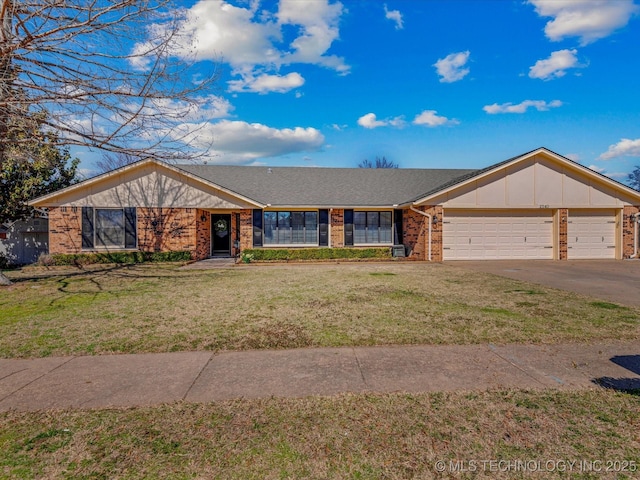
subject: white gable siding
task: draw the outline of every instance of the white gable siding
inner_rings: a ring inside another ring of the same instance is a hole
[[[189,177],[155,164],[148,164],[137,168],[121,172],[80,189],[62,194],[48,205],[55,206],[85,206],[118,207],[130,206],[145,207],[223,209],[251,208],[248,204],[226,193],[203,184]]]
[[[428,204],[441,204],[445,207],[454,208],[587,208],[591,207],[608,208],[618,208],[632,204],[633,200],[606,185],[597,177],[592,177],[568,166],[562,165],[541,155],[537,155],[500,170],[492,174],[474,181],[429,200]]]

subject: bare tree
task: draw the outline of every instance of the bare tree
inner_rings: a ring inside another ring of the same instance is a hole
[[[398,168],[399,166],[398,164],[392,161],[388,160],[383,156],[382,158],[376,157],[375,163],[374,163],[367,159],[364,160],[358,164],[358,168]]]
[[[60,144],[87,147],[141,158],[151,156],[165,160],[192,159],[207,153],[190,146],[188,140],[194,133],[178,128],[180,124],[197,116],[202,103],[207,101],[205,94],[216,78],[215,69],[203,79],[192,68],[196,57],[189,55],[190,39],[181,34],[180,26],[186,14],[184,9],[173,8],[170,0],[0,0],[0,162],[6,146],[5,133],[15,118],[27,118],[40,113],[46,120],[46,128],[56,131]]]
[[[8,168],[15,155],[32,147],[33,139],[29,132],[39,129],[56,142],[50,148],[77,146],[100,150],[131,159],[151,156],[168,161],[195,159],[207,153],[191,145],[189,140],[194,138],[193,130],[181,127],[186,122],[192,125],[205,121],[200,115],[202,105],[212,98],[206,94],[216,79],[215,67],[207,76],[191,70],[196,60],[189,40],[179,28],[186,17],[186,10],[175,8],[170,0],[0,0],[0,171]],[[0,282],[8,280],[0,272]]]

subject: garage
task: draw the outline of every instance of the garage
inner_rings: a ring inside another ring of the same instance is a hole
[[[551,210],[519,211],[495,211],[447,210],[444,215],[443,228],[443,252],[444,260],[520,259],[553,259],[553,219]]]
[[[569,210],[567,235],[568,259],[614,259],[616,254],[615,243],[615,235],[616,229],[615,210]]]

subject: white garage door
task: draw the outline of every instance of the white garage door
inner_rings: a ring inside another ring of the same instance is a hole
[[[506,259],[553,259],[553,222],[551,212],[542,211],[528,212],[484,212],[462,211],[457,212],[448,210],[444,213],[443,234],[443,255],[445,260]]]
[[[615,258],[615,212],[612,210],[598,210],[582,211],[570,210],[568,221],[568,259],[582,259]]]

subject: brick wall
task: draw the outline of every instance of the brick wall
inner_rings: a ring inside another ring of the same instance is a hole
[[[200,209],[196,209],[195,217],[196,227],[196,244],[195,253],[192,253],[194,259],[201,260],[209,257],[211,252],[211,214],[208,212]]]
[[[625,206],[623,210],[622,233],[623,231],[622,250],[622,258],[632,258],[634,251],[634,241],[636,246],[638,241],[638,240],[635,236],[635,229],[634,222],[631,216],[640,212],[640,206]]]
[[[240,211],[240,251],[253,248],[253,211],[250,209],[245,209]]]
[[[428,260],[429,218],[421,214],[415,212],[406,208],[403,212],[403,244],[410,248],[409,259],[414,260]],[[443,260],[442,228],[443,214],[442,206],[429,206],[425,207],[417,207],[416,209],[437,217],[437,223],[431,225],[431,260],[438,262]]]
[[[568,260],[568,231],[569,211],[565,208],[558,209],[558,260]]]
[[[48,215],[49,219],[49,253],[54,254],[64,253],[62,254],[80,253],[82,248],[82,228],[81,224],[82,212],[82,207],[55,207],[49,209]]]
[[[405,209],[403,212],[403,238],[402,243],[409,248],[408,258],[414,260],[424,260],[424,217],[421,215],[409,209]],[[418,209],[421,210],[420,206]]]
[[[208,254],[204,257],[198,257],[202,250],[198,251],[197,226],[198,219],[195,212],[203,212],[197,209],[189,208],[137,208],[138,236],[138,248],[142,251],[190,251],[195,258],[206,258]]]
[[[329,247],[344,247],[344,209],[333,209],[330,214],[330,230],[331,234],[330,243]]]

